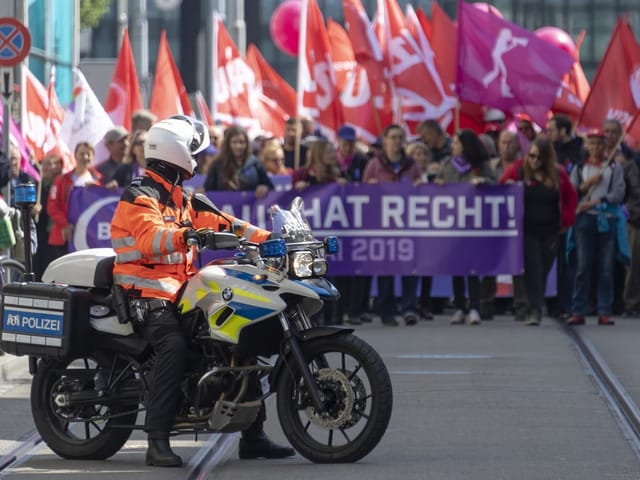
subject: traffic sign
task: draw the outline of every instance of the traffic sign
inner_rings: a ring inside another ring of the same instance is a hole
[[[31,47],[31,36],[26,26],[13,17],[0,17],[0,66],[14,66],[20,63],[28,54]]]
[[[7,104],[12,103],[12,99],[14,79],[14,67],[0,67],[0,93],[2,97],[2,101]]]

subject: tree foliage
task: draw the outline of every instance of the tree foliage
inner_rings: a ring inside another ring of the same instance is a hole
[[[112,0],[80,0],[80,21],[82,29],[95,27],[107,11]]]

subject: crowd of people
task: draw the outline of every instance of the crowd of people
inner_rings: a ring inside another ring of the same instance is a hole
[[[274,188],[273,176],[291,176],[291,187],[302,192],[310,185],[354,182],[358,183],[401,182],[413,184],[436,183],[504,184],[520,181],[524,186],[524,274],[512,277],[513,294],[509,310],[526,325],[539,325],[545,313],[563,319],[570,325],[584,324],[586,315],[595,314],[600,325],[612,325],[614,315],[640,316],[640,192],[640,161],[636,152],[624,143],[622,125],[615,119],[607,119],[601,128],[577,136],[570,118],[556,114],[543,126],[537,126],[524,114],[507,121],[504,115],[487,117],[485,131],[479,134],[463,128],[449,136],[436,119],[420,123],[417,137],[409,141],[400,125],[388,125],[376,141],[366,144],[357,138],[356,129],[347,124],[338,129],[335,143],[319,134],[308,119],[288,119],[283,138],[258,137],[251,139],[242,127],[209,126],[210,146],[198,154],[196,172],[184,184],[191,191],[251,191],[260,199]],[[41,171],[40,199],[33,212],[38,241],[33,267],[38,280],[49,262],[66,252],[74,229],[67,216],[68,200],[72,187],[98,185],[109,189],[124,188],[145,171],[144,146],[148,130],[157,120],[145,110],[134,113],[131,133],[119,125],[105,133],[103,140],[109,158],[96,159],[94,145],[82,142],[74,147],[75,169],[63,174],[61,156],[51,155],[39,162]],[[395,301],[395,277],[383,275],[376,278],[376,298],[370,299],[373,278],[365,275],[333,278],[343,296],[337,305],[327,305],[321,322],[359,324],[379,317],[384,326],[413,325],[443,312],[443,304],[431,298],[432,277],[401,276],[399,300]],[[470,275],[452,277],[451,324],[478,324],[491,319],[502,302],[496,298],[496,277]],[[33,180],[19,169],[19,152],[13,148],[10,187]],[[545,300],[545,287],[553,262],[557,262],[557,297]]]

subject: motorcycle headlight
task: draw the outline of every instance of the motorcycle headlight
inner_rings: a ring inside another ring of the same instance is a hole
[[[328,268],[328,265],[325,259],[315,259],[313,263],[313,272],[314,276],[325,276],[327,272]]]
[[[293,275],[299,278],[305,278],[313,276],[313,272],[314,258],[311,252],[305,251],[300,252],[292,252],[290,260],[290,267]]]

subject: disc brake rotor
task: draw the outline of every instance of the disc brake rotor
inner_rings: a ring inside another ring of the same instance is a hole
[[[306,413],[310,421],[317,426],[326,429],[333,429],[342,427],[346,422],[351,420],[353,411],[355,394],[352,386],[346,375],[340,371],[332,369],[319,369],[314,375],[320,390],[327,396],[329,393],[333,399],[327,405],[327,411],[319,413],[313,406],[306,407]]]

